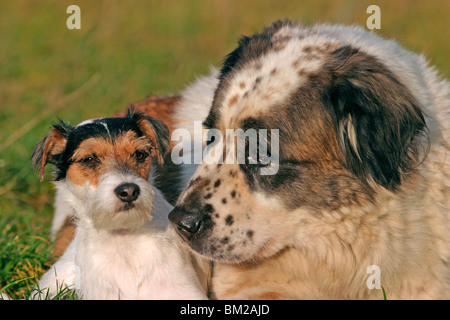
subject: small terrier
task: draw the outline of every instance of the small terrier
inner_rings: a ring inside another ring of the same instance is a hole
[[[46,163],[55,165],[55,183],[58,195],[74,209],[77,225],[75,237],[63,255],[42,277],[33,298],[53,297],[64,287],[73,288],[80,299],[207,299],[196,273],[193,259],[180,243],[168,221],[168,214],[173,208],[164,198],[161,192],[149,183],[153,159],[161,164],[169,144],[168,127],[160,121],[146,116],[131,109],[125,117],[87,120],[74,127],[61,121],[53,126],[51,131],[36,147],[32,156],[32,164],[38,168],[42,180]]]

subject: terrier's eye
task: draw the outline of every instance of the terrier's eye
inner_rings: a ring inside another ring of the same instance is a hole
[[[137,161],[140,163],[144,162],[147,157],[148,157],[148,153],[147,153],[143,151],[136,151],[134,155]]]
[[[90,167],[94,167],[101,162],[100,161],[95,155],[92,156],[88,156],[83,158],[80,162],[84,165]]]

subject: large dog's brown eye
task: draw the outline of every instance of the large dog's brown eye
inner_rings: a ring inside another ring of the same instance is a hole
[[[88,156],[83,158],[80,162],[84,165],[88,167],[93,167],[97,166],[100,162],[100,160],[94,155],[90,156]]]
[[[140,163],[144,162],[147,157],[148,157],[148,153],[143,151],[136,151],[134,155],[137,161]]]

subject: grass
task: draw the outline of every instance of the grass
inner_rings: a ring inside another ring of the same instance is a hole
[[[130,103],[141,99],[150,93],[165,95],[178,92],[197,77],[208,72],[211,65],[218,65],[225,54],[232,50],[241,35],[253,33],[277,19],[288,18],[306,23],[327,22],[366,25],[366,7],[377,3],[381,9],[381,29],[376,32],[387,37],[396,39],[405,47],[417,52],[423,52],[444,76],[448,76],[450,65],[447,54],[450,50],[448,20],[450,9],[449,1],[357,1],[312,0],[298,1],[286,0],[262,1],[258,0],[132,1],[106,0],[102,1],[18,0],[0,2],[0,258],[0,288],[14,298],[24,298],[42,274],[56,259],[51,253],[52,243],[48,240],[52,213],[53,189],[48,168],[43,183],[28,162],[34,146],[46,133],[51,123],[58,117],[75,124],[85,119],[110,115]],[[66,25],[66,9],[69,4],[78,4],[81,9],[81,30],[67,30]]]

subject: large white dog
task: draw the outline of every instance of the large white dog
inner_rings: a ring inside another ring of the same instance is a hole
[[[218,76],[204,79],[184,94],[189,101],[210,100],[208,104],[196,104],[197,114],[201,112],[205,127],[219,129],[225,137],[227,129],[279,129],[279,151],[261,152],[243,164],[200,164],[169,217],[176,227],[180,236],[192,249],[215,262],[212,289],[216,299],[227,299],[383,299],[382,286],[388,299],[450,298],[449,238],[450,160],[450,103],[448,82],[439,78],[436,71],[428,66],[424,58],[402,49],[396,42],[383,39],[358,27],[328,25],[306,26],[288,21],[278,21],[260,33],[241,39],[237,48],[227,56]],[[275,155],[280,161],[274,175],[262,175],[260,169],[271,165],[265,160]],[[181,103],[176,115],[186,118],[194,112]],[[179,128],[193,128],[184,121]],[[203,89],[212,83],[209,92]]]

